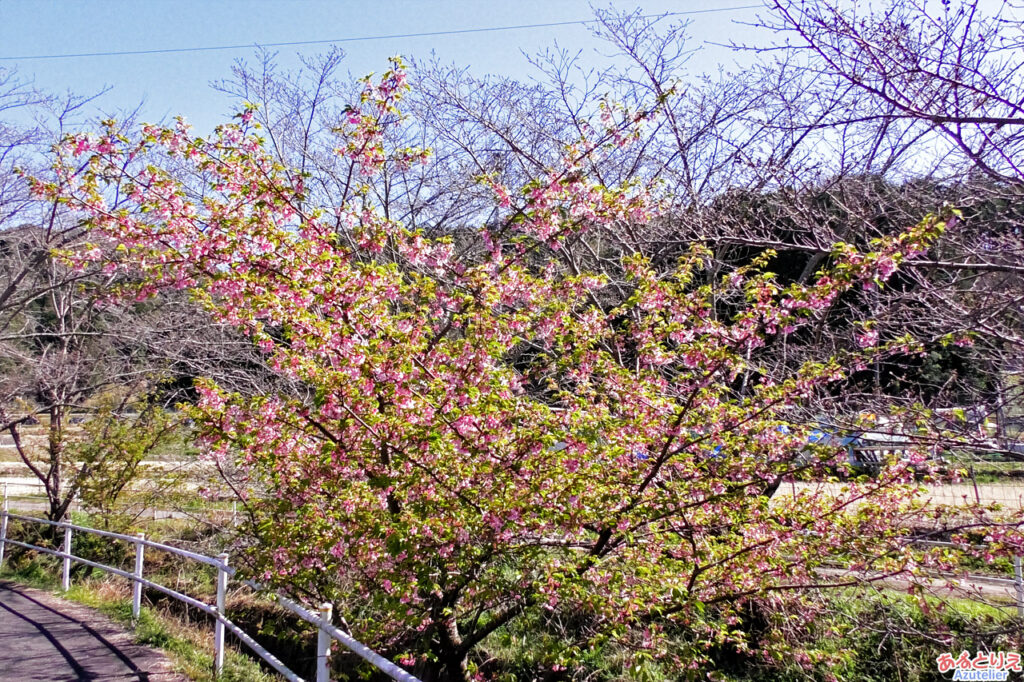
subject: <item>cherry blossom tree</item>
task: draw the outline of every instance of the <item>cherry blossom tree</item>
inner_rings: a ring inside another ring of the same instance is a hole
[[[340,205],[315,205],[306,194],[307,178],[274,157],[248,109],[208,140],[192,136],[186,126],[145,126],[137,141],[109,130],[70,137],[60,149],[56,181],[34,183],[36,193],[69,204],[88,215],[95,246],[78,251],[80,262],[137,271],[143,284],[123,294],[143,298],[167,289],[187,289],[218,320],[245,332],[282,380],[278,391],[236,392],[205,380],[194,413],[211,460],[240,467],[254,548],[245,565],[255,578],[310,598],[358,597],[366,606],[345,625],[430,680],[498,677],[501,668],[474,655],[490,636],[520,620],[550,624],[557,614],[572,614],[575,636],[544,641],[534,674],[556,676],[577,670],[588,648],[613,640],[627,648],[631,666],[651,660],[679,673],[699,666],[711,646],[751,647],[741,625],[759,603],[814,612],[806,588],[851,584],[860,578],[828,578],[817,569],[840,558],[861,575],[914,577],[921,563],[939,565],[939,555],[909,549],[905,521],[919,511],[913,475],[927,453],[889,464],[876,476],[772,497],[782,483],[799,480],[829,481],[844,473],[844,456],[827,446],[810,446],[801,408],[828,386],[882,354],[913,351],[910,337],[880,343],[865,325],[859,350],[809,359],[782,376],[760,370],[750,351],[813,324],[838,296],[855,287],[881,287],[904,260],[924,252],[945,228],[944,216],[930,216],[895,236],[874,238],[866,251],[838,243],[822,269],[807,282],[784,284],[764,268],[770,253],[717,279],[698,277],[713,254],[698,241],[667,269],[628,249],[601,256],[602,268],[559,257],[570,243],[601,249],[593,234],[643,224],[659,211],[658,188],[634,182],[605,186],[587,172],[599,158],[629,144],[647,112],[581,127],[580,141],[564,149],[561,160],[519,189],[482,176],[500,218],[467,235],[428,235],[388,219],[365,188]],[[382,122],[395,116],[407,86],[400,62],[377,81],[367,80],[360,101],[340,124],[337,150],[367,177],[422,161],[427,151],[385,145]],[[201,194],[146,158],[154,149],[193,169],[209,183]],[[996,525],[983,509],[971,522],[1009,546],[1016,542],[1014,519]],[[786,647],[781,628],[766,640],[776,656]],[[678,630],[686,631],[688,646],[667,643]]]

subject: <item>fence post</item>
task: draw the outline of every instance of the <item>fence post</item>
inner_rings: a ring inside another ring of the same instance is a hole
[[[1016,592],[1016,602],[1019,617],[1024,618],[1024,576],[1022,576],[1022,565],[1020,556],[1015,556],[1013,560],[1014,568],[1014,576]]]
[[[5,545],[7,537],[8,517],[8,488],[6,482],[3,486],[3,494],[2,507],[0,507],[0,570],[3,566],[5,549]]]
[[[70,559],[72,543],[72,530],[69,521],[65,521],[64,532],[63,549],[62,590],[65,592],[70,589],[70,577],[71,559]]]
[[[226,569],[229,558],[228,553],[223,553],[218,556],[219,561],[217,579],[217,592],[216,601],[217,619],[215,623],[215,640],[214,644],[215,652],[214,673],[217,678],[222,677],[224,661],[224,642],[225,630],[222,620],[225,616],[225,608],[228,577]]]
[[[330,674],[329,657],[332,638],[325,628],[332,624],[332,604],[326,602],[321,604],[319,611],[320,613],[320,625],[318,629],[316,667],[316,682],[330,682]]]
[[[141,610],[142,586],[141,580],[143,576],[144,554],[144,547],[145,533],[138,533],[138,541],[134,543],[136,551],[134,574],[137,580],[133,584],[132,616],[135,622],[139,621]]]

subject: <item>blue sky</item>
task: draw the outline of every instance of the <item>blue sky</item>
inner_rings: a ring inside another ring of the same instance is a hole
[[[471,2],[467,0],[385,0],[378,2],[303,0],[212,1],[194,0],[129,0],[57,1],[0,0],[0,57],[233,45],[245,45],[493,27],[591,19],[590,4],[584,0],[508,0],[504,2]],[[166,54],[40,59],[0,60],[0,68],[12,68],[46,90],[91,93],[110,85],[111,91],[98,100],[99,110],[108,113],[144,102],[143,118],[150,121],[182,113],[201,133],[230,117],[229,101],[209,88],[210,81],[229,76],[233,60],[253,56],[253,49],[247,49]],[[386,59],[393,54],[426,58],[433,50],[443,61],[470,67],[473,72],[527,77],[530,69],[521,52],[533,53],[555,43],[596,59],[599,44],[582,25],[343,43],[348,71],[357,76],[386,68]],[[694,45],[748,38],[751,30],[734,22],[754,20],[756,9],[690,15]],[[754,0],[649,0],[640,6],[645,13],[680,12],[756,4]],[[689,64],[694,72],[716,70],[718,63],[732,64],[737,57],[726,49],[708,46]],[[278,48],[282,67],[296,64],[296,53],[313,54],[326,50],[328,45]],[[617,0],[610,5],[622,9],[635,9],[638,3]]]

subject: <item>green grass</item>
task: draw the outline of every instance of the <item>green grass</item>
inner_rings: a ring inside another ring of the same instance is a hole
[[[1004,605],[997,605],[966,598],[944,596],[940,597],[925,595],[924,600],[932,608],[944,608],[953,614],[967,619],[986,618],[998,623],[1014,621],[1015,605],[1009,602]],[[861,615],[872,607],[874,602],[894,607],[911,615],[916,615],[920,609],[917,597],[906,594],[906,592],[892,589],[880,589],[877,595],[872,595],[873,599],[863,599],[863,591],[855,588],[847,588],[834,593],[837,599],[845,601],[845,610],[852,615]]]
[[[1020,622],[1013,607],[1002,608],[967,599],[926,596],[922,602],[902,591],[884,589],[878,591],[850,588],[819,593],[821,607],[809,621],[792,613],[776,612],[759,617],[747,612],[740,628],[749,634],[752,646],[767,645],[778,657],[771,659],[739,652],[729,645],[694,648],[693,638],[684,627],[666,629],[673,650],[679,656],[706,655],[710,659],[690,676],[664,668],[658,659],[635,659],[635,651],[611,641],[598,642],[580,652],[581,663],[568,678],[598,682],[673,682],[677,680],[714,680],[718,682],[824,682],[837,679],[865,682],[937,682],[945,678],[938,674],[934,660],[939,654],[989,648],[1006,651],[1020,650]],[[498,681],[515,682],[544,667],[544,653],[555,651],[571,642],[572,627],[565,632],[542,619],[525,619],[490,635],[476,661],[489,660]],[[808,653],[807,665],[796,664],[787,648],[764,638],[768,621],[789,629],[795,650]],[[571,621],[573,614],[565,613],[554,619],[564,624]]]
[[[134,628],[135,642],[157,648],[166,653],[176,671],[197,682],[214,682],[213,665],[212,633],[209,629],[193,626],[186,626],[152,609],[144,607]],[[47,591],[79,604],[95,609],[117,623],[131,630],[133,624],[130,599],[112,596],[106,580],[87,580],[74,585],[65,593],[60,592],[55,572],[38,560],[32,560],[12,571],[5,567],[0,576],[28,586]],[[225,657],[224,674],[219,680],[223,682],[269,682],[281,678],[266,672],[252,659],[228,647]]]

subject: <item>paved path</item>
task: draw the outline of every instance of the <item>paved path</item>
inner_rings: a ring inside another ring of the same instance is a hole
[[[1005,509],[1012,510],[1024,508],[1024,481],[1015,480],[1001,483],[980,483],[976,485],[969,483],[947,484],[920,484],[923,491],[918,497],[929,506],[940,505],[961,506],[967,504],[973,504],[977,501],[983,504],[1000,503]],[[819,492],[827,496],[839,496],[843,494],[844,482],[798,482],[781,484],[772,499],[789,497],[798,492],[805,494]]]
[[[1011,579],[972,575],[966,578],[950,577],[936,577],[919,577],[914,581],[924,586],[930,595],[937,597],[951,597],[972,600],[993,606],[1012,608],[1016,601],[1016,587]],[[868,584],[900,590],[905,590],[911,586],[911,581],[905,577],[849,571],[845,569],[823,567],[816,569],[817,574],[833,579],[838,583],[844,584],[851,581],[861,584]]]
[[[0,580],[0,682],[55,682],[100,681],[185,682],[185,678],[172,672],[171,666],[164,656],[152,649],[134,644],[132,636],[95,611],[54,597],[44,592]]]

